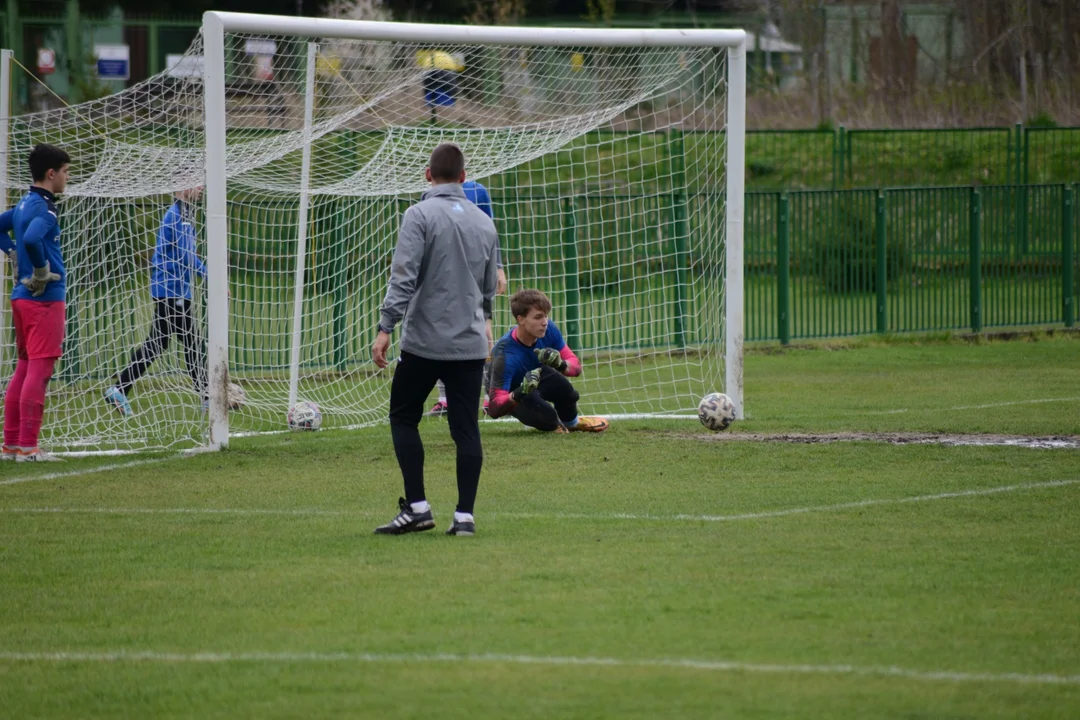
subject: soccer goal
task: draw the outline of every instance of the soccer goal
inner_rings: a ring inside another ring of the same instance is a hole
[[[424,191],[427,156],[440,141],[457,142],[467,157],[467,174],[489,190],[510,289],[536,287],[550,295],[554,318],[586,367],[578,381],[583,412],[618,417],[693,417],[699,397],[713,390],[729,394],[742,414],[743,230],[746,35],[742,30],[631,30],[453,26],[283,17],[209,12],[189,52],[166,72],[102,100],[3,121],[8,203],[29,182],[22,158],[35,141],[63,145],[73,157],[73,178],[60,209],[70,279],[67,353],[51,389],[43,442],[58,450],[113,450],[226,445],[231,434],[283,431],[288,408],[300,399],[319,404],[326,428],[354,427],[384,421],[391,373],[376,371],[369,353],[402,213]],[[182,344],[175,340],[131,391],[132,416],[120,417],[102,397],[147,334],[152,312],[148,263],[159,224],[175,193],[202,185],[206,192],[191,213],[208,275],[194,286],[195,313],[206,343],[210,401],[207,413],[188,373]],[[495,306],[495,337],[513,325],[506,296]],[[244,406],[229,410],[227,386],[231,381],[245,389]],[[6,336],[2,367],[8,373],[14,353]]]

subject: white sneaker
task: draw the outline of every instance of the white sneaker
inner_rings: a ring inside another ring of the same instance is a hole
[[[28,452],[20,450],[16,457],[16,463],[31,462],[63,462],[62,459],[54,455],[50,454],[39,448]]]
[[[15,461],[18,454],[18,447],[1,446],[0,451],[0,461]]]

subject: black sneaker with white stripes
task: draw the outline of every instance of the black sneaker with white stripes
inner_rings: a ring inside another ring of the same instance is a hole
[[[475,535],[475,522],[460,522],[455,520],[450,528],[446,531],[446,535],[457,536],[471,536]]]
[[[433,515],[430,509],[419,514],[413,511],[410,504],[403,498],[399,498],[399,514],[389,523],[378,527],[374,530],[374,534],[385,534],[396,535],[429,530],[435,527]]]

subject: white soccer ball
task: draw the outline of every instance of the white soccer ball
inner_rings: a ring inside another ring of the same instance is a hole
[[[229,383],[227,390],[227,397],[230,410],[240,410],[246,403],[246,393],[242,387],[235,383]]]
[[[288,425],[290,430],[297,431],[307,430],[312,431],[316,431],[320,429],[322,421],[322,414],[320,408],[316,403],[308,401],[300,401],[291,408],[288,413]]]
[[[730,398],[723,393],[710,393],[702,398],[698,407],[698,416],[702,424],[707,428],[714,431],[720,431],[729,427],[736,418],[736,409]]]

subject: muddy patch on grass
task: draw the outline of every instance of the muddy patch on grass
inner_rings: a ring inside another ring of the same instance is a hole
[[[910,433],[888,432],[875,433],[865,432],[825,433],[755,433],[722,432],[718,433],[669,433],[674,436],[706,442],[780,442],[800,444],[809,444],[847,442],[882,442],[896,445],[917,444],[952,446],[1007,446],[1037,449],[1080,449],[1080,436],[1069,435],[1053,436],[1030,436],[987,434]]]

